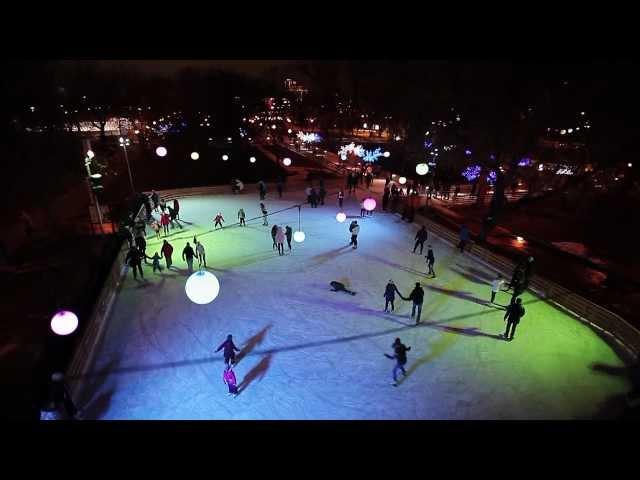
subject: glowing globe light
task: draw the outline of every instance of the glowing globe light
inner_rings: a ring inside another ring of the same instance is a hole
[[[343,154],[339,157],[344,161],[347,160],[347,155]]]
[[[50,326],[52,330],[55,334],[63,336],[68,335],[74,332],[78,325],[78,319],[76,315],[72,312],[63,310],[56,313],[51,320]]]
[[[304,241],[306,237],[303,231],[295,231],[293,237],[294,241],[300,243]]]
[[[400,136],[396,136],[395,139],[396,141],[400,141],[401,139],[401,137]]]
[[[229,156],[225,154],[223,156],[222,154],[222,159],[223,161],[227,161],[229,158]]]
[[[390,157],[390,155],[391,155],[389,151],[385,151],[383,155],[386,158]]]
[[[429,168],[427,164],[425,163],[421,163],[416,165],[416,173],[419,175],[425,175],[429,172]]]
[[[271,128],[275,130],[276,129],[276,125],[272,125],[272,127]]]
[[[283,164],[286,166],[290,166],[292,162],[290,158],[287,157],[283,159]]]
[[[399,183],[403,185],[406,184],[407,180],[405,177],[399,177],[399,180],[398,178]]]
[[[94,158],[95,155],[93,151],[89,150],[86,153],[87,157],[90,159]]]
[[[343,223],[346,219],[346,215],[344,212],[340,212],[336,215],[336,219],[339,223]]]
[[[287,131],[290,135],[292,133],[292,129],[288,129]]]
[[[373,211],[376,207],[376,200],[373,198],[368,198],[364,199],[363,205],[365,210],[369,211]]]
[[[560,132],[561,135],[565,135],[566,134],[566,130],[564,129],[563,128]]]
[[[167,150],[166,148],[161,146],[162,147],[158,147],[155,152],[159,157],[163,157],[167,155]]]
[[[191,159],[194,160],[198,160],[199,158],[199,153],[197,152],[192,152],[191,155]]]
[[[250,157],[249,161],[252,163],[255,163],[256,161],[256,157],[252,157],[254,156]]]
[[[630,161],[627,165],[630,169],[633,165]]]
[[[185,285],[185,291],[188,298],[194,303],[203,305],[210,303],[218,296],[220,289],[220,285],[218,280],[215,275],[207,271],[201,270],[190,275]]]
[[[572,133],[573,131],[572,127],[571,129],[570,127],[567,131],[568,133]]]

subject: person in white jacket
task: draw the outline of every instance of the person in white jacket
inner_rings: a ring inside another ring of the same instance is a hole
[[[491,286],[491,303],[494,303],[495,297],[497,293],[501,288],[505,281],[504,280],[501,275],[497,275],[497,277],[492,281]]]
[[[360,227],[357,222],[358,221],[354,221],[351,226],[350,228],[351,236],[351,240],[350,245],[353,245],[352,249],[357,249],[357,237],[359,233],[360,229]]]

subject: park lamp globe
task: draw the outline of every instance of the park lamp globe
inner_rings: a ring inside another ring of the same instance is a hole
[[[78,325],[78,317],[72,312],[63,310],[56,313],[52,318],[50,323],[51,329],[55,334],[62,336],[70,335],[72,333],[77,329]]]
[[[190,275],[185,285],[185,292],[188,298],[193,302],[197,304],[204,305],[212,302],[218,296],[220,289],[220,284],[216,276],[210,272],[204,270],[200,270]]]
[[[160,157],[165,157],[167,154],[167,150],[165,147],[161,146],[159,147],[157,147],[155,153]]]
[[[290,158],[288,157],[287,157],[283,159],[283,164],[286,166],[290,166],[292,162]]]
[[[304,232],[299,230],[300,231],[296,231],[293,236],[294,241],[300,243],[304,242],[304,241],[306,237]]]
[[[194,152],[190,153],[192,154],[190,155],[192,160],[198,160],[200,158],[199,153],[194,151]]]
[[[339,223],[343,223],[346,219],[346,215],[344,212],[340,212],[336,215],[336,219]]]

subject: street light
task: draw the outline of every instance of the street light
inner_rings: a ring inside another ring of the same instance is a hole
[[[120,145],[123,149],[129,176],[130,184],[132,192],[133,194],[135,191],[131,173],[130,166],[128,158],[127,149],[126,147],[130,145],[130,141],[128,138],[120,137],[119,140]]]

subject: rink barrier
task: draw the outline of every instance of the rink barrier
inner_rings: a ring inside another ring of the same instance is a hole
[[[640,354],[640,331],[618,315],[556,283],[534,274],[527,288],[541,298],[553,304],[576,318],[608,336],[621,346],[630,355],[631,359],[637,359]],[[516,263],[485,248],[470,240],[465,247],[465,252],[477,258],[488,267],[501,273],[506,279],[510,279],[515,268]],[[414,223],[427,227],[428,231],[456,247],[459,242],[459,236],[447,228],[430,219],[418,214],[414,214]],[[394,209],[396,213],[404,207],[403,202],[397,202]]]
[[[103,332],[110,314],[113,303],[124,280],[127,270],[125,259],[129,249],[128,243],[125,239],[122,243],[101,290],[81,339],[74,352],[72,359],[66,372],[66,376],[69,386],[71,396],[75,402],[79,401],[82,397],[85,376],[92,365],[97,345],[102,337]],[[144,219],[143,206],[137,213],[136,219]]]

